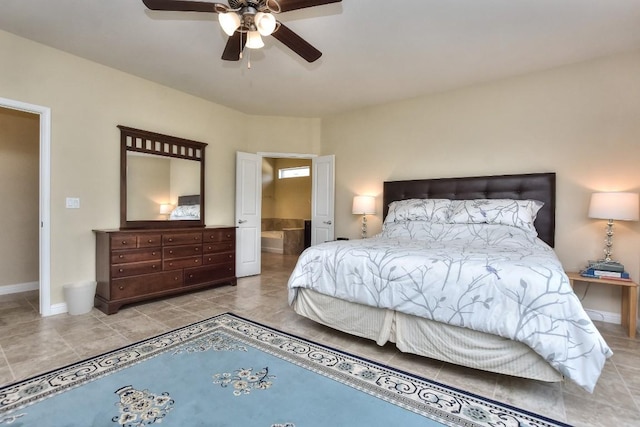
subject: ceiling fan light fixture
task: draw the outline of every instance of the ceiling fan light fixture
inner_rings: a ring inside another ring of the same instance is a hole
[[[240,25],[241,23],[241,18],[236,12],[230,11],[225,13],[219,14],[219,21],[220,25],[223,30],[228,36],[232,36]]]
[[[249,48],[254,49],[258,49],[264,47],[264,42],[263,42],[259,32],[257,31],[249,31],[247,34],[247,38],[246,47]]]
[[[268,36],[272,34],[275,29],[276,25],[276,19],[271,13],[257,12],[254,18],[254,22],[259,33],[263,36]]]

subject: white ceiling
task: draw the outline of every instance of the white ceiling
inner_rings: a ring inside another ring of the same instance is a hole
[[[284,13],[277,18],[323,53],[319,61],[309,64],[272,37],[265,38],[265,48],[251,51],[251,69],[247,69],[246,59],[238,63],[220,60],[227,38],[219,27],[216,14],[149,11],[139,0],[1,0],[0,5],[0,29],[250,114],[316,117],[446,90],[640,48],[640,0],[344,0],[340,3]]]

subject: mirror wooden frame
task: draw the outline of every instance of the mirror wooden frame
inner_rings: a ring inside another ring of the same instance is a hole
[[[205,207],[205,184],[204,180],[206,143],[186,139],[118,125],[121,133],[120,184],[120,229],[176,228],[204,227]],[[196,161],[200,163],[200,220],[178,220],[174,221],[160,220],[127,220],[127,155],[128,151]]]

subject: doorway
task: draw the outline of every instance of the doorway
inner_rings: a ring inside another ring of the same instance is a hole
[[[261,170],[263,157],[272,158],[287,158],[310,159],[312,164],[311,171],[312,188],[311,193],[311,206],[310,241],[311,245],[322,242],[332,240],[334,235],[334,227],[335,159],[334,155],[326,155],[322,156],[272,153],[263,153],[253,154],[237,151],[236,156],[236,188],[235,221],[237,227],[236,236],[236,277],[242,277],[261,274],[261,227],[262,181]]]
[[[302,158],[272,157],[262,157],[262,189],[261,212],[261,251],[275,254],[288,255],[299,255],[304,249],[310,245],[310,233],[312,186],[311,159]],[[309,233],[304,232],[308,229]]]
[[[52,314],[59,314],[52,312],[50,297],[50,168],[50,145],[51,113],[49,108],[8,99],[0,98],[0,108],[12,112],[20,117],[26,114],[27,119],[30,114],[37,115],[38,161],[38,171],[37,188],[38,200],[36,204],[38,212],[38,221],[33,225],[38,228],[37,236],[39,260],[37,264],[38,271],[37,286],[39,290],[39,311],[42,316],[48,316]],[[10,288],[16,292],[22,292],[21,285],[16,288]],[[32,286],[27,283],[26,287]]]

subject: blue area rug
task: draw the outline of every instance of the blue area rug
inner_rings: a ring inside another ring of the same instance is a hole
[[[121,349],[26,380],[0,389],[0,426],[119,426],[134,427],[158,424],[165,426],[262,426],[266,427],[361,426],[565,426],[560,423],[449,387],[290,335],[231,314],[223,314]]]

